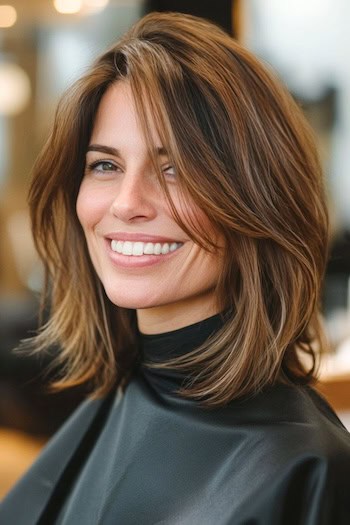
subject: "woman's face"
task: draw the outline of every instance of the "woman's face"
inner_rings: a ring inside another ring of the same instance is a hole
[[[110,300],[116,305],[137,310],[139,329],[146,333],[171,330],[196,322],[217,312],[218,308],[214,290],[222,267],[222,256],[210,254],[189,238],[175,221],[150,160],[142,131],[138,120],[128,81],[119,81],[108,89],[100,103],[86,157],[86,168],[77,199],[77,214],[85,235],[92,262]],[[194,205],[184,203],[180,196],[175,172],[155,130],[152,136],[159,161],[171,197],[179,213],[183,215],[183,210],[195,216],[206,230],[210,229],[210,224],[204,214]]]

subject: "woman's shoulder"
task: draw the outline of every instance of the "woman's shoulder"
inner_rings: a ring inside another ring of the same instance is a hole
[[[345,487],[350,491],[350,435],[330,405],[314,388],[306,386],[283,386],[276,389],[272,396],[275,403],[271,408],[271,420],[266,421],[264,438],[265,448],[265,465],[275,464],[277,457],[279,461],[279,468],[285,472],[289,471],[292,479],[309,479],[311,483],[316,480],[323,484],[331,486],[333,490],[344,493]]]
[[[266,403],[271,403],[271,417],[280,428],[288,428],[288,433],[293,437],[300,436],[302,443],[320,451],[326,451],[335,445],[344,446],[345,450],[350,454],[350,434],[326,399],[314,388],[310,386],[290,385],[278,385],[271,392],[271,399],[267,395]]]
[[[314,388],[309,386],[293,387],[293,393],[289,402],[285,404],[285,411],[297,416],[295,419],[295,432],[302,431],[306,437],[309,436],[313,438],[312,442],[316,449],[325,450],[332,449],[334,445],[343,446],[346,451],[350,454],[350,434],[340,419],[326,399]],[[297,405],[293,412],[293,406],[294,402]]]
[[[283,463],[296,459],[322,461],[330,465],[346,466],[350,473],[350,435],[334,411],[324,398],[312,387],[280,384],[273,387],[249,399],[232,404],[230,412],[231,422],[238,428],[244,429],[252,442],[261,444],[253,448],[256,453],[263,449],[266,465],[270,456],[274,462],[278,456]]]
[[[244,487],[240,512],[259,516],[266,512],[265,523],[300,523],[311,524],[328,523],[341,524],[350,523],[350,506],[348,496],[350,489],[350,435],[328,403],[313,388],[289,385],[277,385],[267,391],[239,404],[238,411],[232,406],[232,417],[236,418],[235,430],[231,437],[240,439],[240,458],[233,452],[230,467],[232,490],[236,493],[240,486]],[[232,451],[237,451],[237,442],[234,441]],[[276,517],[279,511],[283,517],[280,521]]]
[[[16,508],[20,500],[22,509],[27,508],[29,514],[25,514],[23,525],[30,522],[26,520],[30,513],[31,524],[35,522],[39,515],[35,517],[32,513],[40,512],[60,485],[60,480],[65,479],[68,471],[78,468],[77,462],[82,462],[87,454],[104,422],[115,393],[102,399],[86,400],[79,406],[47,444],[38,458],[23,477],[19,481],[1,503],[0,510],[0,523],[10,523],[7,518],[16,514]],[[18,525],[22,522],[17,520]]]

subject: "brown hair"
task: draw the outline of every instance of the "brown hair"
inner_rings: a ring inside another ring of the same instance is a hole
[[[131,87],[142,126],[151,151],[146,106],[151,112],[163,144],[170,153],[185,195],[193,200],[206,214],[215,228],[225,238],[225,267],[217,286],[221,306],[228,314],[223,328],[201,347],[186,355],[155,366],[187,369],[191,383],[180,390],[181,395],[198,399],[205,406],[220,406],[237,397],[251,394],[276,381],[306,383],[312,380],[315,367],[314,343],[322,348],[322,330],[316,315],[327,256],[328,224],[320,167],[312,136],[299,108],[281,84],[253,55],[213,24],[188,15],[152,13],[138,21],[126,35],[96,61],[89,70],[63,97],[58,107],[52,133],[35,165],[29,199],[35,242],[45,266],[47,278],[43,304],[51,303],[51,316],[33,341],[38,350],[59,343],[58,362],[63,372],[55,386],[60,388],[91,381],[95,395],[106,393],[115,383],[126,386],[138,357],[137,331],[135,311],[117,307],[108,300],[93,269],[75,209],[77,196],[84,169],[86,151],[99,102],[108,87],[120,79],[127,79]],[[215,249],[198,225],[192,224],[188,234],[209,249]],[[303,364],[302,351],[311,357],[309,369]],[[176,220],[186,228],[174,209]]]

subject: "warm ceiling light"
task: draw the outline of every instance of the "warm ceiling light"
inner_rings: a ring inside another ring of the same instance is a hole
[[[84,11],[90,14],[91,13],[96,13],[103,10],[108,4],[110,0],[84,0],[83,4],[84,8]]]
[[[0,26],[1,28],[5,28],[10,27],[14,25],[17,19],[17,14],[16,10],[13,6],[9,5],[0,5]]]
[[[65,14],[71,14],[78,13],[82,8],[83,0],[54,0],[54,6],[56,10],[60,13]]]
[[[25,109],[30,99],[31,91],[30,81],[26,72],[16,64],[3,62],[4,63],[0,63],[0,115],[12,116],[18,114]]]

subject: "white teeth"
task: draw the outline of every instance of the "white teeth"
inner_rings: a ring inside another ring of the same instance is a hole
[[[123,245],[122,252],[123,255],[132,255],[133,249],[133,243],[129,241],[125,241]]]
[[[144,254],[148,254],[152,255],[154,252],[154,244],[149,242],[145,244],[144,249]]]
[[[112,240],[111,243],[111,249],[116,252],[118,253],[122,253],[122,244],[124,244],[120,241]]]
[[[142,256],[143,254],[150,255],[164,255],[177,249],[182,246],[182,243],[154,243],[148,242],[146,243],[138,241],[137,242],[113,240],[111,242],[111,248],[113,251],[123,255]]]
[[[170,244],[166,243],[162,246],[161,251],[162,252],[160,253],[165,254],[169,253],[170,250],[169,245]]]
[[[142,242],[137,242],[133,243],[132,251],[132,255],[136,256],[140,256],[144,254],[143,253],[144,243]]]

